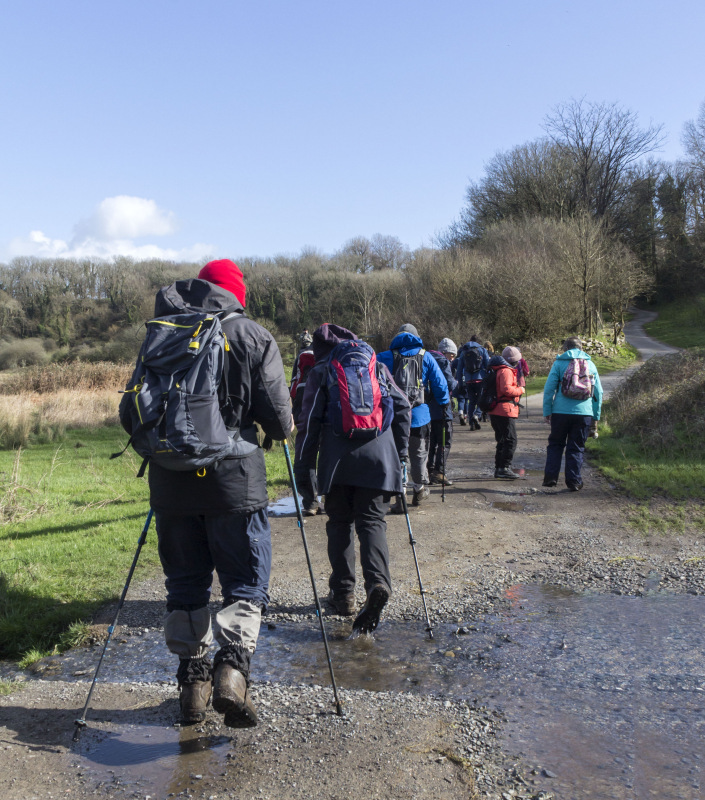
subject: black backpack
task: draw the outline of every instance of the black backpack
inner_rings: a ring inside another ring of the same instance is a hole
[[[481,370],[483,361],[481,347],[466,347],[463,354],[464,375],[467,382],[469,376],[474,374]]]
[[[205,468],[236,452],[239,430],[227,428],[223,415],[229,418],[232,414],[232,406],[227,393],[228,357],[229,346],[217,314],[193,312],[163,316],[146,322],[147,333],[140,350],[135,369],[120,403],[120,418],[124,428],[131,434],[126,448],[131,445],[144,460],[138,476],[143,474],[148,461],[153,461],[166,469],[177,471],[198,470],[199,475],[205,474]],[[245,317],[237,312],[227,317]],[[116,452],[111,458],[122,455]]]
[[[496,374],[496,370],[490,368],[482,381],[482,386],[480,396],[477,405],[483,413],[489,413],[493,411],[497,405],[499,401],[497,397]]]
[[[416,355],[404,356],[397,350],[393,350],[393,378],[398,387],[406,394],[412,408],[424,404],[425,400],[423,381],[423,359],[426,351],[422,347]]]

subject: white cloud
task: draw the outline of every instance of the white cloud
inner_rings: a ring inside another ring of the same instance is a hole
[[[176,223],[174,214],[159,208],[154,200],[123,195],[103,199],[91,217],[76,224],[74,240],[80,241],[89,238],[105,241],[139,238],[149,236],[164,236],[176,232]]]
[[[122,195],[104,199],[91,216],[79,222],[74,229],[74,234],[70,241],[51,238],[39,230],[31,231],[27,237],[19,237],[12,240],[7,249],[9,257],[22,256],[77,258],[96,257],[108,259],[118,256],[130,256],[136,259],[158,258],[172,260],[198,261],[214,253],[216,249],[213,245],[198,243],[186,248],[179,249],[164,247],[150,243],[135,243],[134,239],[171,235],[176,231],[175,215],[171,212],[160,209],[153,200]]]

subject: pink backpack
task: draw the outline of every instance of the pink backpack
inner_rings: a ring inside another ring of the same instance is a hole
[[[570,399],[581,401],[585,401],[592,398],[595,380],[589,369],[588,361],[583,358],[576,358],[571,360],[563,375],[561,383],[561,391],[563,395]]]

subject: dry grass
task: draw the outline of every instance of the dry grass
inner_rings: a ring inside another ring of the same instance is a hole
[[[691,455],[705,452],[705,349],[700,348],[680,353],[651,359],[614,392],[607,409],[607,419],[615,437],[627,436],[638,441],[642,447],[653,452],[667,452],[671,454],[681,451]]]
[[[62,436],[67,428],[97,428],[107,424],[116,424],[118,420],[118,406],[121,395],[114,389],[87,390],[81,389],[62,389],[52,393],[25,392],[13,395],[0,395],[0,448],[9,449],[27,445],[31,440],[52,441]]]
[[[0,395],[14,395],[26,393],[55,394],[63,390],[81,390],[85,391],[106,390],[117,390],[125,387],[131,375],[133,367],[129,365],[121,365],[108,362],[99,362],[91,363],[76,362],[65,364],[54,364],[43,366],[33,366],[0,375]]]

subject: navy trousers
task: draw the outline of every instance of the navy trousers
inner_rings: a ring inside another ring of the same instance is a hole
[[[168,611],[183,608],[191,610],[208,605],[214,569],[218,575],[224,600],[243,600],[258,604],[265,610],[269,602],[268,591],[272,556],[271,531],[266,508],[249,514],[230,513],[199,516],[169,515],[161,513],[155,514],[159,554],[166,580]]]
[[[546,476],[557,480],[560,473],[562,457],[565,449],[565,478],[566,484],[580,484],[585,445],[593,417],[574,414],[552,413],[551,418],[551,430],[548,441],[546,462],[544,471]]]

